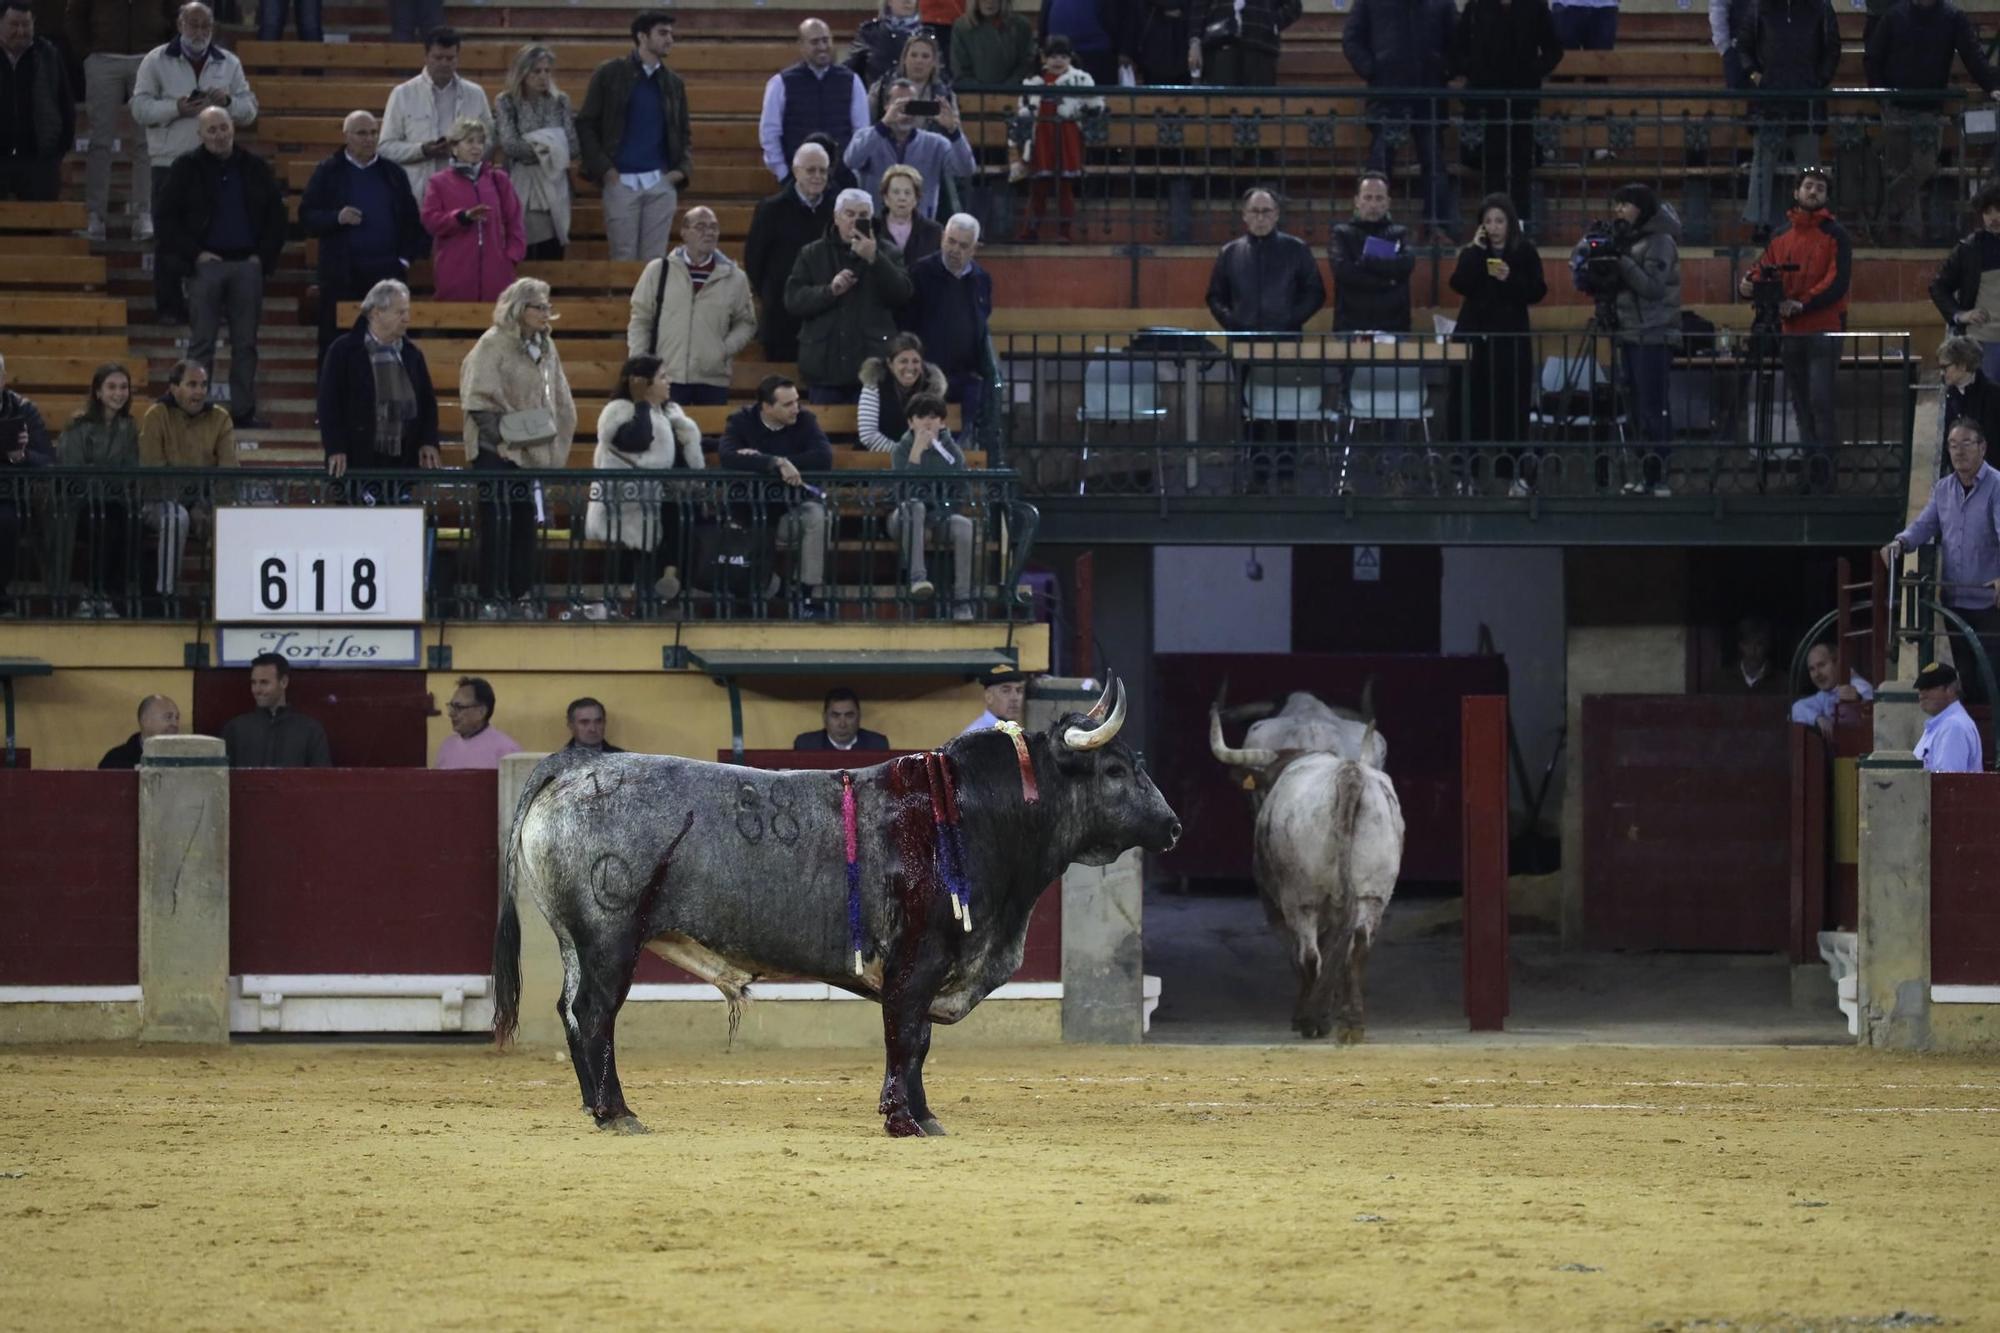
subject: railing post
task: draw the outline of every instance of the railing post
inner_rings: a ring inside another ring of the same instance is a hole
[[[222,740],[209,736],[177,735],[147,739],[139,772],[139,972],[142,991],[140,1041],[224,1044],[229,1040],[229,887],[230,772]]]
[[[1859,911],[1857,953],[1858,1039],[1861,1045],[1897,1049],[1926,1049],[1930,1044],[1931,777],[1911,752],[1878,752],[1859,759]]]

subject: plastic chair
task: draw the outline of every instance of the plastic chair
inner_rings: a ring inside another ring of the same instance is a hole
[[[1587,440],[1594,424],[1608,415],[1622,444],[1626,438],[1627,418],[1621,407],[1610,405],[1608,410],[1601,410],[1610,396],[1611,377],[1591,354],[1570,357],[1551,356],[1545,359],[1540,374],[1538,401],[1529,413],[1530,429],[1568,436],[1570,432],[1579,432]]]
[[[1084,363],[1084,399],[1076,413],[1082,436],[1081,463],[1076,492],[1083,495],[1089,475],[1091,427],[1158,423],[1168,415],[1168,409],[1159,402],[1157,367],[1153,361],[1108,354]],[[1095,353],[1110,353],[1110,349],[1097,347]]]

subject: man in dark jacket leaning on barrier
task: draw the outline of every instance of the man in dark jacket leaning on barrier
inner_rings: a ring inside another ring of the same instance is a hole
[[[785,376],[769,375],[759,384],[757,401],[731,414],[726,423],[718,460],[722,468],[758,473],[780,480],[793,498],[788,510],[775,526],[778,544],[800,548],[795,613],[799,619],[816,619],[821,612],[815,601],[823,584],[826,549],[827,513],[820,490],[805,483],[801,471],[822,471],[832,468],[832,448],[813,413],[802,409],[796,384]],[[755,528],[755,504],[732,504],[734,521]]]
[[[334,340],[321,371],[318,398],[318,417],[329,477],[342,478],[349,469],[436,469],[440,464],[437,402],[423,353],[407,335],[410,316],[410,292],[402,282],[384,279],[369,290],[354,328]]]

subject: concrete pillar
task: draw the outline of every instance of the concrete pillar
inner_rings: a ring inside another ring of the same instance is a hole
[[[1858,1043],[1893,1049],[1928,1049],[1930,1045],[1930,777],[1911,753],[1879,752],[1859,759],[1859,810]]]
[[[223,742],[210,736],[158,736],[145,741],[139,776],[139,971],[142,990],[140,1040],[224,1044],[229,1040],[229,769]]]
[[[556,940],[532,894],[523,894],[516,903],[521,929],[521,989],[517,1041],[527,1045],[566,1047],[567,1040],[556,1014],[556,1002],[562,985],[562,968]],[[501,759],[498,784],[498,833],[501,848],[500,867],[503,886],[506,869],[506,851],[516,805],[533,769],[547,755],[523,752]]]
[[[1142,917],[1143,853],[1134,848],[1106,867],[1069,866],[1062,880],[1062,1033],[1064,1041],[1134,1045],[1142,1040],[1143,973]]]
[[[1918,703],[1914,682],[1913,678],[1883,683],[1878,687],[1873,708],[1873,749],[1876,753],[1911,752],[1921,735],[1925,720]]]

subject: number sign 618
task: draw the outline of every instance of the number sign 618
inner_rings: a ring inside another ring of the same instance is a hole
[[[382,591],[380,562],[372,552],[349,550],[261,550],[254,553],[256,610],[270,616],[385,614],[387,608]]]

